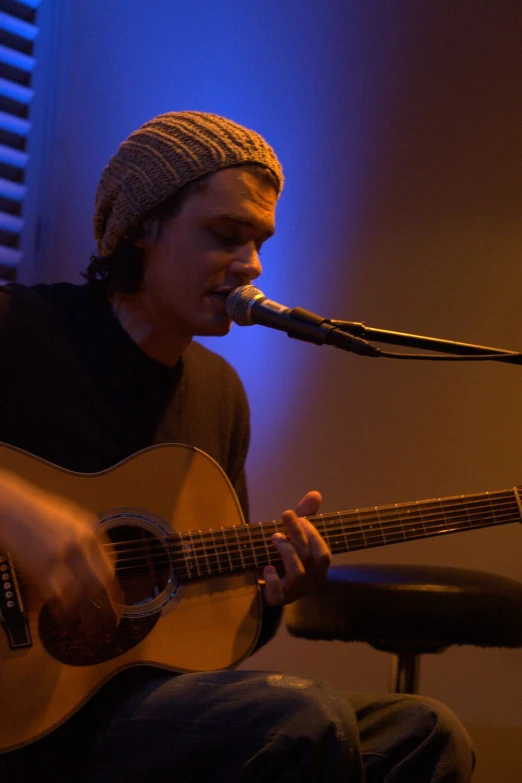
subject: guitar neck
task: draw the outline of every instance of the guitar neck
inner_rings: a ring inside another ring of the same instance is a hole
[[[518,489],[509,490],[426,500],[413,503],[388,505],[320,515],[309,518],[327,542],[333,555],[392,544],[520,521],[521,511]],[[186,533],[172,539],[176,557],[175,575],[180,581],[260,568],[281,561],[278,552],[270,541],[275,532],[286,532],[280,520]]]

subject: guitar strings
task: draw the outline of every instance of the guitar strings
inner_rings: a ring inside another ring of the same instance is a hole
[[[484,509],[493,519],[505,510],[507,504],[514,516],[514,522],[519,518],[518,505],[513,501],[501,504],[495,501],[495,511],[491,507],[491,503],[478,503],[470,511],[457,503],[443,511],[433,508],[431,513],[415,508],[412,513],[416,519],[397,520],[401,507],[389,507],[392,513],[379,513],[375,517],[375,509],[362,509],[358,511],[328,513],[307,518],[318,528],[323,527],[321,531],[326,538],[345,534],[350,535],[357,534],[363,538],[376,532],[378,538],[394,533],[400,536],[412,530],[423,531],[425,525],[432,526],[439,520],[445,524],[462,516],[472,524],[477,519],[482,518]],[[220,546],[233,545],[238,542],[223,541],[225,536],[236,538],[238,533],[247,543],[253,535],[268,537],[269,542],[273,533],[284,531],[284,525],[279,519],[270,522],[245,524],[221,528],[211,528],[194,531],[170,534],[164,537],[145,540],[143,538],[122,542],[113,542],[103,545],[105,549],[111,549],[117,554],[134,553],[134,547],[146,545],[150,551],[156,542],[158,549],[170,543],[175,543],[182,539],[221,538]],[[191,547],[191,552],[207,549],[208,540]],[[343,520],[351,517],[356,524],[347,525]],[[324,524],[335,520],[337,524],[329,525],[327,529]],[[423,501],[428,505],[435,505],[433,501]],[[133,549],[120,548],[134,545]],[[273,526],[274,530],[265,532]],[[374,514],[368,518],[370,512]]]
[[[330,532],[326,538],[328,544],[333,554],[412,540],[437,535],[441,535],[489,526],[489,522],[475,524],[470,528],[468,519],[455,519],[450,526],[431,525],[424,529],[417,528],[419,536],[406,538],[403,530],[395,530],[383,532],[366,531],[354,535],[342,530]],[[227,559],[236,558],[245,559],[251,557],[256,561],[261,557],[269,556],[267,562],[271,562],[271,553],[277,552],[271,540],[264,537],[255,537],[248,535],[240,535],[240,542],[218,541],[212,536],[208,536],[208,541],[199,546],[179,552],[180,557],[189,562],[205,563],[206,560],[219,561],[219,566]],[[145,544],[142,548],[155,564],[171,560],[170,556],[165,554],[166,546],[159,541]],[[124,550],[131,556],[121,557],[117,562],[120,569],[124,566],[131,568],[143,559],[145,553],[137,551],[137,547],[133,550]],[[512,515],[508,515],[495,521],[500,525],[515,521]],[[361,541],[363,546],[354,546]]]
[[[367,520],[361,520],[350,526],[343,523],[342,514],[319,515],[309,518],[319,528],[323,522],[338,520],[338,524],[324,529],[324,534],[327,538],[345,533],[349,535],[355,532],[363,536],[377,532],[377,537],[381,539],[383,534],[398,534],[407,533],[411,530],[423,530],[423,524],[432,527],[438,519],[447,524],[461,516],[472,523],[483,516],[481,509],[470,512],[456,507],[451,512],[424,514],[415,519],[402,522],[393,518],[393,524],[382,515],[378,519],[372,518],[373,525],[361,524]],[[284,524],[275,520],[271,522],[246,525],[242,524],[236,526],[223,528],[212,528],[195,531],[171,534],[160,539],[144,540],[143,538],[124,542],[113,542],[102,545],[107,549],[112,549],[121,555],[127,552],[134,552],[135,547],[146,545],[150,551],[153,547],[153,542],[157,542],[157,546],[161,548],[168,543],[174,543],[181,538],[186,539],[210,539],[215,536],[221,539],[221,546],[235,542],[223,541],[223,537],[239,534],[246,542],[253,535],[265,534],[265,530],[273,526],[274,530],[267,534],[270,538],[274,533],[284,529]],[[193,546],[192,551],[205,549],[208,541],[204,541],[202,546]],[[512,510],[515,522],[519,515],[518,508]],[[493,518],[500,512],[500,508],[493,514],[488,506],[488,511]],[[128,547],[134,545],[133,550],[120,547]]]
[[[133,572],[128,575],[133,578],[143,575],[151,575],[151,567],[158,569],[162,566],[180,581],[254,570],[261,568],[270,563],[280,563],[283,559],[270,541],[263,541],[259,550],[248,542],[252,562],[245,562],[244,551],[239,549],[231,554],[227,553],[228,567],[222,567],[218,560],[223,554],[217,552],[208,554],[202,558],[199,554],[195,560],[195,566],[191,569],[187,567],[185,555],[182,555],[179,561],[173,561],[171,556],[165,553],[165,548],[161,547],[159,551],[150,558],[153,562],[147,563],[146,567],[141,565],[144,559],[144,554],[134,558],[127,558],[116,563],[115,570],[115,577],[125,579],[125,571]],[[425,538],[471,530],[466,519],[459,524],[458,522],[450,529],[439,530],[433,527],[432,532],[422,533],[420,538]],[[404,542],[404,536],[383,542],[383,537],[381,533],[368,541],[365,548]],[[515,518],[510,514],[496,523],[500,525],[511,522],[518,521],[519,517]],[[341,547],[338,553],[353,552],[341,541]],[[475,525],[473,529],[477,530],[491,525],[487,520],[482,524]],[[260,564],[257,561],[260,550],[263,555],[264,562]],[[18,581],[20,587],[33,583],[29,581]],[[335,543],[331,548],[332,554],[336,554]],[[272,553],[267,555],[267,550],[272,546]],[[216,560],[215,566],[211,567],[212,560]],[[128,565],[130,561],[139,561],[134,564]],[[236,563],[231,562],[235,557]]]
[[[240,553],[230,555],[228,564],[223,565],[222,560],[223,554],[210,554],[199,562],[199,571],[196,565],[190,569],[184,562],[173,562],[167,557],[162,559],[157,555],[152,566],[158,568],[164,565],[166,569],[172,568],[173,575],[179,577],[181,581],[192,578],[215,576],[242,571],[252,570],[264,567],[264,565],[281,562],[282,558],[274,547],[272,554],[267,557],[263,546],[263,562],[259,562],[259,558],[256,552],[253,553],[251,562],[246,562],[244,556],[242,559]],[[139,563],[135,565],[118,565],[116,569],[117,576],[125,578],[124,572],[133,570],[132,576],[149,573],[148,568],[141,571]],[[451,530],[443,531],[437,530],[424,536],[426,538],[441,535],[462,532],[470,528],[462,526]],[[382,545],[382,539],[377,539],[367,545],[367,549]],[[403,542],[403,538],[385,542],[388,545]],[[351,551],[342,546],[340,552]],[[333,555],[337,553],[334,545],[332,549]],[[486,527],[482,525],[475,528]]]
[[[263,535],[264,531],[255,530],[255,525],[250,525],[251,530],[242,525],[235,528],[201,531],[201,535],[208,540],[200,546],[196,546],[182,554],[183,559],[195,561],[196,567],[201,564],[208,566],[215,563],[219,572],[227,571],[227,567],[222,567],[221,559],[228,559],[232,567],[232,558],[239,558],[244,566],[244,554],[251,555],[255,562],[261,554],[270,563],[273,554],[279,555],[270,540]],[[424,520],[424,526],[411,528],[420,532],[418,538],[426,537],[471,529],[470,524],[476,529],[489,525],[489,521],[478,525],[467,514],[463,517],[454,516],[449,521],[446,514],[445,522],[451,524],[440,530],[440,525]],[[388,527],[385,534],[378,529],[374,530],[357,528],[356,539],[365,542],[361,548],[396,543],[407,540],[404,535],[404,530],[396,525]],[[348,540],[350,534],[354,545],[354,534],[339,525],[328,531],[328,538],[337,537],[338,541],[330,541],[332,552],[340,546],[340,551],[350,551]],[[147,554],[155,564],[168,563],[171,558],[165,555],[165,547],[158,539],[154,539],[145,546]],[[141,561],[144,556],[133,550],[125,550],[132,553],[134,557],[120,558],[117,569],[133,568],[132,564]],[[233,542],[233,552],[227,547],[228,541],[217,542],[214,534],[232,531],[239,534],[239,540]],[[495,524],[501,524],[516,521],[519,517],[518,513],[495,514]],[[135,542],[143,546],[145,541]],[[269,547],[273,548],[272,554],[269,553]],[[241,544],[247,547],[247,551],[242,548]],[[174,538],[170,535],[167,540]]]
[[[164,565],[178,576],[197,577],[257,568],[261,554],[265,564],[282,561],[271,540],[272,533],[284,531],[284,525],[279,519],[268,522],[171,534],[162,538],[143,539],[105,544],[104,549],[111,549],[118,557],[115,567],[117,577],[124,571],[134,571],[133,576],[137,575],[137,568],[145,556],[151,563],[142,573],[149,573],[151,564],[156,567]],[[512,491],[495,493],[509,496],[500,501],[489,495],[480,497],[470,512],[469,503],[464,506],[460,497],[443,511],[434,508],[440,501],[422,501],[411,510],[419,514],[414,520],[396,521],[397,513],[410,505],[381,507],[375,517],[376,507],[346,512],[335,512],[313,516],[308,519],[319,528],[322,523],[338,520],[322,532],[333,553],[340,552],[353,551],[353,543],[363,542],[355,550],[408,541],[407,533],[419,531],[417,538],[431,537],[498,524],[519,521],[520,517],[517,501],[509,497]],[[192,538],[191,548],[179,552],[179,562],[173,562],[168,546]],[[353,525],[343,524],[343,518],[369,516],[372,525],[367,524],[368,520],[360,519]],[[228,559],[230,566],[224,568],[220,558]],[[201,538],[203,543],[193,546],[193,540]],[[223,540],[216,544],[215,537],[221,535]],[[225,535],[233,536],[232,542],[225,540]],[[274,531],[267,534],[266,529],[274,526]],[[254,561],[246,564],[245,555]],[[488,516],[481,524],[485,509]],[[187,561],[195,563],[188,569]],[[128,552],[133,557],[121,557]],[[426,508],[433,513],[424,513]],[[18,582],[23,586],[29,582]],[[352,549],[348,544],[351,537]],[[141,546],[142,552],[136,553]],[[418,507],[422,506],[423,514]]]

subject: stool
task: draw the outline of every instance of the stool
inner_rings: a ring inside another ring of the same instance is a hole
[[[453,644],[468,644],[487,647],[522,647],[522,584],[506,577],[469,569],[407,565],[368,565],[350,566],[340,565],[330,567],[326,581],[305,597],[286,607],[285,617],[288,630],[293,636],[320,640],[362,641],[393,656],[390,690],[399,693],[416,693],[418,686],[420,654],[441,652]]]

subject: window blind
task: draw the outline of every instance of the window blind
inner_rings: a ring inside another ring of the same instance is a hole
[[[0,0],[0,280],[14,282],[17,278],[17,270],[22,259],[21,236],[24,225],[24,200],[27,194],[26,181],[26,172],[29,161],[28,141],[31,128],[30,112],[33,97],[32,80],[36,61],[33,55],[34,43],[38,34],[37,11],[41,0]]]

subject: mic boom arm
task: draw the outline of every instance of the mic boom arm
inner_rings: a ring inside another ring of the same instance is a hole
[[[455,355],[480,356],[487,356],[492,360],[501,361],[505,363],[522,364],[522,357],[519,352],[487,346],[483,346],[419,335],[380,329],[371,327],[362,322],[345,321],[332,319],[331,323],[343,331],[367,340],[374,340],[381,343],[416,348]]]

